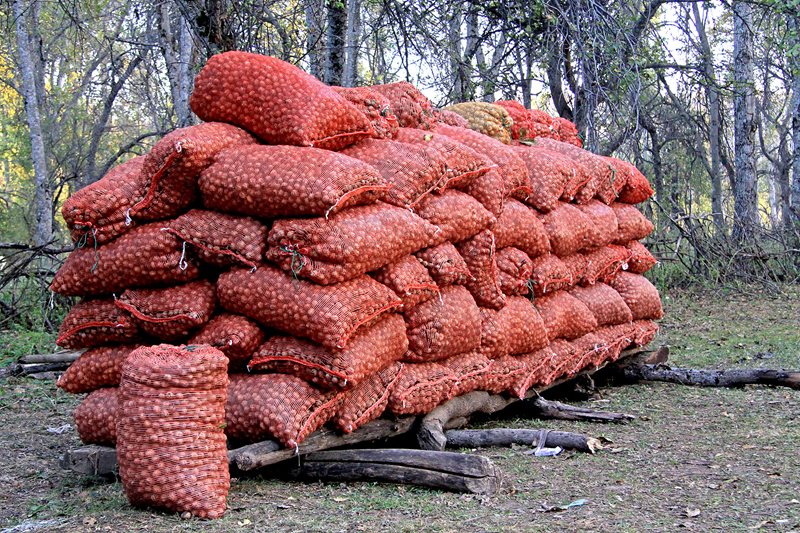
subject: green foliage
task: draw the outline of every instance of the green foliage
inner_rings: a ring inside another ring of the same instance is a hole
[[[9,330],[0,330],[0,346],[4,346],[0,353],[0,368],[4,367],[18,359],[24,355],[38,353],[47,353],[51,352],[56,348],[55,344],[56,334],[42,331],[25,329],[19,327],[15,327]]]

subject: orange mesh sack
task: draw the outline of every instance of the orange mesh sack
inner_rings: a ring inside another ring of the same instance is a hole
[[[609,245],[587,253],[586,252],[585,257],[587,264],[582,276],[581,283],[590,285],[599,281],[606,283],[611,279],[622,269],[626,268],[627,261],[631,253],[626,248],[616,245]]]
[[[635,327],[635,334],[634,343],[638,346],[644,346],[652,342],[659,330],[659,325],[650,320],[636,320],[633,324]]]
[[[639,240],[643,239],[652,233],[654,226],[652,222],[645,217],[635,206],[618,202],[611,205],[617,217],[618,223],[618,231],[614,242],[617,244],[625,244],[630,241]]]
[[[630,257],[628,260],[628,271],[637,274],[643,274],[651,269],[657,262],[656,258],[651,253],[643,244],[637,241],[630,241],[625,246],[630,253]]]
[[[590,309],[578,299],[563,290],[535,299],[535,305],[540,314],[547,332],[547,336],[551,341],[557,339],[574,339],[593,331],[598,327],[598,323]]]
[[[526,371],[515,380],[509,390],[514,396],[521,399],[525,397],[527,391],[536,386],[545,384],[546,377],[549,373],[555,357],[554,353],[548,346],[537,351],[516,356],[516,359],[525,364]]]
[[[610,244],[617,238],[618,226],[617,218],[613,209],[607,205],[597,200],[592,200],[587,203],[576,207],[589,219],[588,245],[592,247],[600,247]]]
[[[108,244],[95,248],[90,245],[74,250],[56,274],[51,284],[51,291],[68,296],[82,296],[106,294],[122,291],[127,288],[180,283],[196,279],[200,273],[194,261],[186,256],[178,238],[162,229],[162,224],[152,223],[135,228]]]
[[[564,163],[562,159],[547,150],[539,149],[538,145],[531,147],[517,147],[513,150],[525,163],[529,173],[531,190],[524,198],[525,203],[545,213],[556,208],[559,200],[564,192],[570,179],[573,175],[572,169]]]
[[[608,205],[615,199],[618,192],[624,184],[624,180],[615,177],[615,169],[602,157],[582,149],[574,145],[546,138],[538,138],[536,142],[536,146],[560,153],[574,159],[576,165],[581,165],[592,179],[593,184],[577,192],[575,196],[578,203],[584,203],[594,195]]]
[[[399,120],[392,110],[390,100],[382,94],[367,87],[331,87],[334,91],[344,98],[366,116],[370,123],[373,137],[378,138],[391,138],[395,137],[399,128]]]
[[[405,366],[390,395],[388,406],[395,415],[425,415],[437,406],[450,398],[457,377],[448,368],[436,363],[412,363]]]
[[[432,224],[439,227],[441,231],[439,235],[442,239],[451,242],[459,242],[469,238],[483,230],[491,228],[495,224],[496,218],[475,199],[469,195],[455,190],[446,190],[439,194],[429,195],[419,203],[415,210],[416,214]]]
[[[439,363],[453,372],[456,377],[456,381],[451,392],[451,397],[459,396],[477,390],[484,389],[487,376],[490,371],[492,361],[484,355],[477,352],[464,353],[449,358]]]
[[[573,286],[584,281],[589,265],[589,261],[585,255],[580,253],[576,253],[563,258],[562,261],[570,272],[571,279],[568,286]]]
[[[438,295],[440,290],[431,277],[426,267],[421,264],[414,256],[409,255],[398,261],[385,266],[374,272],[371,276],[378,281],[392,289],[403,301],[402,309],[409,309]]]
[[[344,349],[329,349],[305,340],[284,336],[274,336],[261,346],[252,358],[248,366],[251,371],[291,374],[327,389],[338,389],[355,386],[380,369],[392,363],[400,360],[408,348],[405,324],[401,316],[394,314],[388,314],[373,325],[359,329]]]
[[[660,297],[657,289],[644,276],[625,272],[619,272],[613,279],[609,281],[609,285],[620,294],[630,309],[634,320],[657,320],[662,318],[664,314]]]
[[[457,113],[468,121],[470,129],[498,140],[504,144],[510,144],[512,139],[512,127],[513,121],[508,112],[503,107],[487,102],[464,102],[447,106],[445,110]]]
[[[481,323],[481,331],[480,352],[490,358],[497,358],[502,356],[533,352],[546,346],[548,342],[548,336],[542,318],[537,310],[528,299],[520,297],[510,297],[506,306],[499,311],[484,308],[480,309]]]
[[[576,360],[582,358],[583,354],[578,354],[576,345],[569,341],[562,339],[556,339],[550,343],[549,347],[555,355],[549,368],[549,372],[544,378],[544,384],[549,384],[559,379],[564,378],[577,362]]]
[[[477,200],[490,212],[496,217],[500,216],[503,212],[505,200],[505,186],[502,178],[498,171],[493,169],[485,174],[479,176],[468,185],[460,189]]]
[[[453,244],[449,242],[445,243],[418,251],[414,254],[421,264],[427,268],[431,276],[440,288],[451,285],[464,285],[471,276],[469,269],[467,265]]]
[[[344,433],[350,433],[359,427],[381,416],[387,407],[390,396],[395,384],[401,375],[404,364],[398,362],[390,365],[370,376],[358,385],[347,391],[341,393],[342,399],[341,404],[333,418],[333,424]]]
[[[568,286],[572,283],[572,272],[563,261],[553,254],[548,253],[534,258],[532,258],[533,268],[533,273],[531,277],[531,283],[533,291],[537,298],[546,294]]]
[[[262,218],[314,215],[327,216],[349,206],[373,203],[383,198],[390,185],[371,165],[340,153],[308,147],[259,145],[236,147],[222,152],[211,166],[202,173],[198,182],[205,207],[212,210],[244,214]]]
[[[518,382],[527,375],[527,368],[523,359],[509,355],[504,356],[494,359],[485,380],[484,389],[493,394],[498,394],[515,389]]]
[[[83,300],[72,307],[60,326],[56,344],[64,348],[74,350],[110,344],[123,343],[134,341],[140,339],[140,332],[133,318],[126,312],[116,307],[113,299],[95,299]]]
[[[519,296],[528,294],[530,281],[533,271],[533,264],[529,256],[519,249],[512,247],[508,247],[498,250],[496,255],[497,277],[498,282],[503,293],[508,296]]]
[[[388,99],[392,110],[395,114],[401,127],[411,128],[432,129],[434,121],[433,108],[430,101],[411,83],[403,81],[394,83],[370,86],[369,89],[379,93]]]
[[[94,391],[87,395],[75,409],[73,415],[80,440],[85,444],[94,444],[115,447],[117,439],[116,425],[118,418],[119,390],[116,386],[111,388],[102,388]]]
[[[144,196],[147,186],[147,177],[141,172],[145,157],[137,156],[111,169],[99,180],[73,193],[64,203],[61,212],[69,230],[73,241],[78,242],[85,239],[89,244],[93,241],[102,244],[110,241],[132,228],[132,220],[126,215],[133,204]]]
[[[572,365],[567,371],[567,375],[571,377],[583,370],[597,366],[609,358],[609,354],[608,347],[605,343],[603,338],[591,332],[579,338],[571,341],[575,348],[575,354]]]
[[[232,374],[228,393],[228,399],[225,412],[225,431],[230,439],[245,442],[256,442],[271,437],[287,448],[296,448],[311,434],[333,417],[341,404],[342,398],[339,393],[321,391],[302,379],[294,376],[283,374]]]
[[[521,140],[533,138],[536,133],[536,123],[529,110],[524,107],[521,103],[511,100],[502,100],[494,102],[494,104],[504,108],[512,120],[511,129],[511,138],[515,140]]]
[[[530,113],[533,119],[536,124],[535,129],[536,137],[558,138],[558,129],[556,119],[544,111],[536,109],[531,109]]]
[[[451,111],[435,108],[433,111],[434,117],[437,123],[436,125],[442,124],[447,125],[464,128],[469,128],[469,122],[460,115]]]
[[[633,318],[631,311],[619,293],[604,283],[597,283],[588,287],[575,287],[570,290],[569,294],[581,301],[593,314],[597,322],[598,326],[605,326],[621,324],[630,322]]]
[[[601,245],[590,240],[593,235],[591,220],[576,207],[570,204],[559,202],[556,208],[548,213],[540,216],[549,240],[552,253],[560,257],[566,257],[587,248],[594,248]]]
[[[415,362],[437,361],[462,353],[476,350],[480,344],[480,317],[478,308],[473,298],[465,288],[460,286],[450,286],[442,289],[439,296],[404,312],[410,349],[404,356],[404,360]]]
[[[350,208],[328,218],[298,219],[284,219],[275,221],[269,233],[266,258],[297,277],[305,278],[321,284],[328,285],[348,280],[396,261],[420,249],[438,244],[443,241],[439,229],[408,210],[382,203],[372,205]]]
[[[636,204],[644,202],[652,196],[654,192],[648,180],[636,167],[625,162],[622,162],[630,165],[628,179],[620,191],[617,200],[621,202],[632,204]]]
[[[257,220],[247,217],[238,217],[206,210],[194,209],[166,224],[167,230],[183,241],[191,244],[198,259],[205,263],[222,268],[237,264],[243,264],[254,268],[262,259],[266,248],[267,228]]]
[[[123,363],[127,357],[139,345],[120,345],[118,346],[107,346],[92,348],[81,354],[58,379],[57,386],[67,392],[75,394],[90,392],[103,387],[114,387],[119,386]]]
[[[301,280],[294,279],[289,275],[272,267],[264,265],[254,272],[241,268],[234,268],[220,275],[217,284],[217,291],[220,304],[226,310],[247,316],[263,324],[296,336],[304,337],[330,348],[344,348],[352,334],[361,326],[371,322],[383,313],[401,306],[401,301],[389,288],[365,275],[336,285],[322,286]]]
[[[495,235],[495,244],[498,249],[512,246],[518,248],[533,258],[550,252],[551,247],[547,233],[543,224],[537,215],[536,211],[513,199],[508,199],[503,212],[492,229]]]
[[[625,323],[612,326],[607,326],[599,328],[594,333],[606,344],[608,352],[607,360],[614,361],[618,359],[621,355],[623,350],[630,346],[634,341],[637,330],[636,326],[632,323]]]
[[[230,482],[224,426],[228,379],[227,372],[228,359],[217,349],[207,346],[159,346],[139,348],[130,354],[123,367],[117,428],[117,455],[124,491],[131,505],[160,507],[177,513],[188,512],[203,518],[218,518],[224,514]]]
[[[277,58],[236,51],[230,51],[211,57],[195,79],[194,89],[190,99],[190,107],[202,120],[227,122],[244,128],[269,144],[280,145],[312,146],[332,150],[336,150],[370,135],[371,127],[368,119],[355,107],[331,88],[298,68]]]
[[[475,236],[457,245],[458,252],[463,258],[469,269],[471,277],[465,285],[479,306],[495,309],[503,308],[506,299],[500,287],[496,277],[497,269],[495,258],[495,247],[494,234],[489,230],[485,230]]]
[[[565,143],[571,144],[580,148],[584,145],[581,140],[575,124],[567,119],[560,117],[556,117],[557,133],[557,139]]]
[[[434,147],[426,144],[410,143],[381,139],[365,139],[341,151],[340,153],[368,164],[375,168],[391,187],[385,194],[384,202],[404,208],[411,208],[430,192],[443,186],[447,181],[446,161],[444,155]]]
[[[216,305],[215,286],[207,280],[200,280],[177,286],[159,289],[128,289],[115,301],[116,305],[132,315],[141,331],[154,338],[164,341],[172,342],[186,339],[192,331],[200,327],[209,321]]]
[[[229,370],[243,368],[253,354],[263,342],[265,338],[265,334],[257,324],[244,316],[228,313],[223,313],[214,317],[206,324],[190,339],[189,344],[207,344],[220,350],[229,360]]]

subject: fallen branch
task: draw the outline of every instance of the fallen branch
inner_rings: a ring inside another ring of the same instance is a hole
[[[766,369],[747,369],[709,370],[682,368],[674,368],[664,365],[646,365],[632,365],[625,367],[622,371],[625,378],[628,382],[651,381],[659,381],[686,385],[706,387],[739,387],[749,384],[754,384],[789,387],[800,391],[800,371],[793,371]]]
[[[19,358],[18,362],[22,364],[62,363],[70,363],[75,361],[83,352],[83,350],[75,351],[62,350],[57,352],[45,354],[33,354],[25,355]]]
[[[61,362],[59,363],[27,364],[13,363],[4,368],[0,369],[0,378],[15,376],[26,376],[52,372],[57,372],[66,370],[70,363]]]
[[[504,429],[474,430],[449,430],[444,433],[447,440],[447,447],[456,448],[474,448],[508,446],[515,444],[535,447],[540,445],[539,441],[543,435],[545,441],[542,446],[550,448],[558,447],[591,453],[603,448],[601,440],[576,433],[569,432],[528,429]]]
[[[574,406],[555,401],[545,399],[541,397],[537,397],[528,402],[532,409],[532,414],[541,418],[595,422],[607,423],[605,422],[625,423],[636,418],[632,414],[598,411],[586,408]]]

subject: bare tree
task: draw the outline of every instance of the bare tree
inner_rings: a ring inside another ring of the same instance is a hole
[[[361,0],[347,0],[347,21],[345,51],[345,60],[342,84],[347,87],[351,87],[356,84],[359,52],[362,31]]]
[[[158,7],[158,15],[159,43],[166,65],[176,123],[179,128],[192,124],[192,116],[188,103],[193,80],[190,73],[193,51],[193,44],[188,25],[181,12],[177,12],[174,16],[170,7],[173,3],[163,0]]]
[[[345,56],[345,47],[347,27],[347,13],[343,0],[326,0],[327,23],[325,53],[325,66],[323,74],[323,81],[330,85],[341,85],[344,70]]]
[[[792,74],[792,98],[791,111],[792,121],[791,125],[793,144],[792,167],[791,200],[791,209],[794,215],[796,223],[800,226],[800,50],[800,16],[796,12],[790,19],[790,27],[793,37],[792,41],[794,53],[790,53],[790,67]]]

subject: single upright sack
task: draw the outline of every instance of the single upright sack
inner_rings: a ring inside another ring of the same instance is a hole
[[[63,390],[70,393],[77,394],[90,392],[103,387],[115,387],[119,386],[123,364],[129,354],[140,345],[127,345],[105,346],[88,349],[75,360],[59,378],[56,385]]]
[[[471,277],[469,269],[465,261],[453,244],[449,242],[445,242],[439,245],[421,250],[414,254],[423,266],[425,266],[433,279],[440,288],[452,285],[464,285]]]
[[[134,319],[126,312],[117,307],[113,299],[88,299],[75,304],[70,310],[60,326],[56,344],[61,347],[74,350],[110,344],[129,343],[139,339],[141,335]]]
[[[583,144],[578,132],[577,128],[574,123],[562,117],[556,117],[557,135],[556,139],[566,143],[571,144],[582,149]]]
[[[257,145],[236,147],[223,151],[209,168],[202,173],[198,182],[204,206],[210,210],[244,214],[264,218],[314,215],[326,217],[349,206],[368,204],[384,198],[390,186],[377,170],[367,163],[340,153],[310,147]]]
[[[119,415],[119,389],[116,387],[100,388],[87,395],[75,409],[73,415],[80,440],[85,444],[94,444],[115,447],[117,439],[116,427]]]
[[[371,277],[390,288],[400,297],[403,303],[402,309],[409,309],[438,295],[439,289],[426,268],[414,256],[409,255],[396,262],[387,265],[372,273]]]
[[[376,138],[392,138],[396,136],[399,128],[399,120],[391,108],[391,101],[384,95],[368,87],[335,87],[331,88],[357,108],[369,120],[372,130],[372,136]]]
[[[634,166],[631,164],[630,173],[627,181],[619,192],[618,201],[631,204],[636,204],[644,202],[654,194],[654,191],[646,177]]]
[[[422,94],[414,85],[408,82],[403,81],[386,84],[369,86],[368,89],[375,91],[388,99],[392,110],[395,114],[401,127],[408,128],[432,129],[434,122],[434,111],[429,99]]]
[[[277,58],[237,51],[231,51],[216,55],[209,59],[196,78],[189,106],[202,120],[226,122],[246,129],[268,144],[306,146],[336,150],[370,135],[371,127],[367,118],[355,107],[331,88],[300,69]]]
[[[464,102],[451,105],[445,108],[445,110],[457,113],[467,120],[470,128],[485,135],[496,139],[505,144],[511,144],[512,138],[512,127],[513,121],[508,112],[503,107],[487,102]]]
[[[643,276],[626,272],[619,272],[608,284],[620,294],[630,309],[634,320],[657,320],[662,318],[664,314],[660,297],[658,291],[652,283]]]
[[[478,201],[490,212],[496,217],[499,217],[503,211],[506,197],[504,180],[497,170],[491,169],[490,171],[477,177],[470,184],[460,188],[464,192],[470,195]]]
[[[502,308],[506,300],[497,279],[497,268],[495,258],[495,247],[494,234],[489,230],[485,230],[475,236],[457,245],[458,252],[463,258],[469,269],[471,278],[464,284],[480,306],[496,309]]]
[[[416,214],[441,230],[440,235],[443,240],[455,243],[465,240],[486,229],[491,229],[496,221],[495,217],[476,200],[468,194],[455,190],[446,190],[439,194],[429,195],[419,203],[415,209]]]
[[[219,518],[224,514],[230,481],[224,425],[228,380],[227,369],[228,359],[217,349],[207,346],[181,346],[160,345],[136,349],[125,362],[120,387],[119,414],[117,426],[117,455],[124,491],[130,503],[135,506],[156,506],[178,513],[189,512],[200,518]]]
[[[535,210],[514,199],[509,199],[506,203],[503,213],[498,219],[493,228],[496,247],[500,249],[512,246],[521,250],[533,258],[543,255],[551,251],[551,246],[547,232]]]

